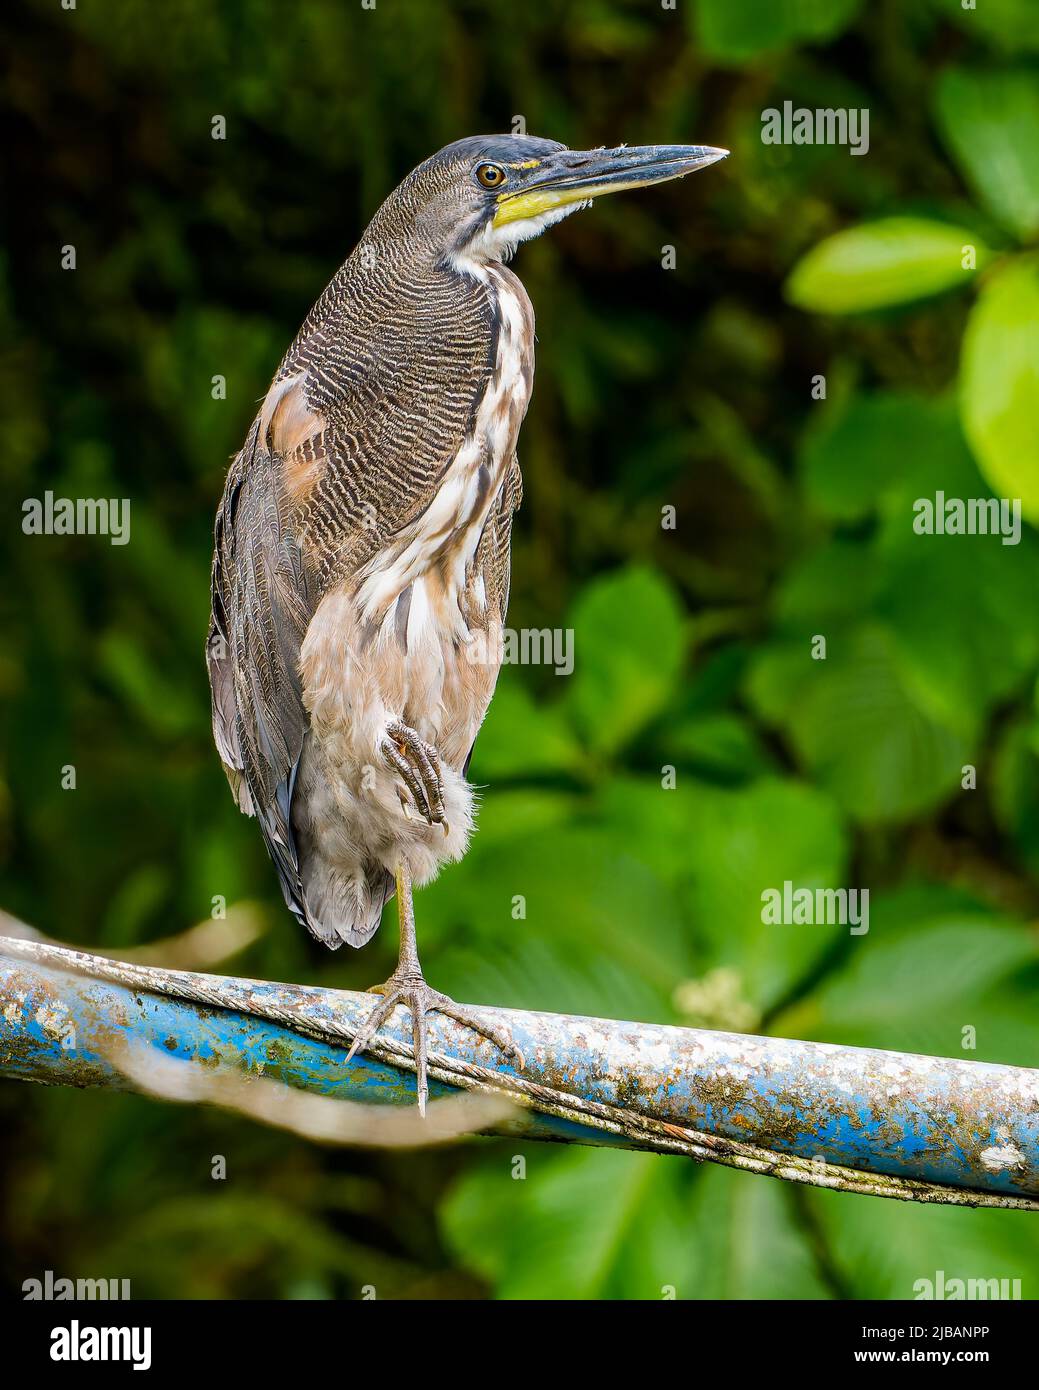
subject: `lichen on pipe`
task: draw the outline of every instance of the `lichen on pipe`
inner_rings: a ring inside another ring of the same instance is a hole
[[[643,1146],[667,1149],[669,1126],[674,1147],[720,1161],[758,1145],[791,1166],[788,1178],[817,1165],[824,1172],[848,1167],[882,1187],[884,1178],[1006,1196],[1008,1205],[1029,1204],[1039,1191],[1039,1072],[1030,1069],[826,1044],[520,1011],[486,1010],[509,1024],[526,1057],[523,1083],[537,1110],[530,1136],[596,1143],[637,1143],[631,1126],[610,1132],[611,1114],[643,1116]],[[266,1074],[320,1094],[394,1104],[413,1102],[415,1081],[407,1066],[409,1031],[401,1010],[381,1033],[378,1053],[344,1066],[346,1045],[373,1002],[369,995],[170,971],[106,960],[32,942],[0,939],[0,1071],[8,1075],[78,1085],[123,1085],[106,1056],[112,1034],[129,1035],[170,1055]],[[453,1069],[511,1082],[516,1075],[488,1043],[448,1020],[430,1019],[430,1050],[444,1062],[432,1094],[450,1094]],[[588,1114],[575,1120],[552,1097],[586,1107]],[[707,1152],[700,1153],[683,1138],[692,1130]],[[737,1165],[772,1172],[776,1164],[746,1162]]]

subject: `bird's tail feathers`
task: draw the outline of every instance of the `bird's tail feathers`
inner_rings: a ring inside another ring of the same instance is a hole
[[[373,866],[351,876],[315,855],[310,855],[302,866],[303,903],[307,928],[314,937],[330,948],[336,949],[344,942],[356,948],[365,945],[377,931],[385,904],[391,899],[395,891],[393,877],[382,866]]]

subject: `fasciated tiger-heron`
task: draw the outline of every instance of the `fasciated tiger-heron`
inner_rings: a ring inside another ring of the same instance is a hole
[[[208,658],[216,745],[241,810],[257,818],[291,912],[328,947],[365,945],[377,929],[385,903],[397,892],[401,937],[399,962],[350,1053],[359,1051],[398,1003],[412,1014],[420,1109],[426,1102],[425,1014],[436,1009],[468,1024],[506,1051],[515,1051],[508,1035],[425,984],[417,951],[411,890],[465,853],[474,823],[473,792],[467,777],[472,750],[496,684],[509,588],[511,523],[522,493],[516,442],[531,393],[534,359],[534,312],[519,279],[503,264],[517,246],[605,194],[679,178],[723,158],[727,151],[705,146],[656,146],[573,151],[554,141],[516,135],[462,139],[423,162],[390,194],[308,315],[282,362],[230,470],[216,520]]]

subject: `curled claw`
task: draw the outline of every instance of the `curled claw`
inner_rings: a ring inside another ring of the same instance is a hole
[[[443,801],[441,761],[436,749],[421,739],[414,729],[400,721],[396,721],[388,726],[383,748],[383,755],[401,778],[411,795],[415,805],[429,825],[446,823]]]
[[[383,744],[383,755],[400,777],[411,794],[414,804],[431,825],[432,819],[423,785],[414,767],[400,751],[394,742],[388,739]]]

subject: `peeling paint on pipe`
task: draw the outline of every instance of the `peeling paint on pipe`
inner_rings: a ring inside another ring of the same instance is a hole
[[[510,1027],[526,1058],[525,1077],[550,1087],[716,1135],[870,1172],[1016,1195],[1039,1195],[1039,1071],[994,1064],[712,1031],[488,1008]],[[358,1022],[374,1004],[370,995],[220,977],[182,976],[219,985],[234,1009],[206,1008],[171,995],[138,990],[16,959],[0,958],[0,1075],[75,1086],[122,1086],[123,1080],[107,1061],[113,1039],[130,1037],[173,1057],[260,1073],[315,1093],[375,1103],[413,1104],[414,1076],[366,1056],[345,1065],[346,1048],[320,1042],[256,1016],[255,1007],[274,1000],[305,1024],[336,1018]],[[430,1049],[494,1070],[511,1072],[492,1045],[436,1014],[429,1019]],[[528,1134],[600,1145],[621,1142],[600,1130],[541,1115]],[[398,1008],[385,1031],[405,1044],[410,1041],[406,1013]],[[430,1095],[451,1093],[451,1087],[431,1081]]]

